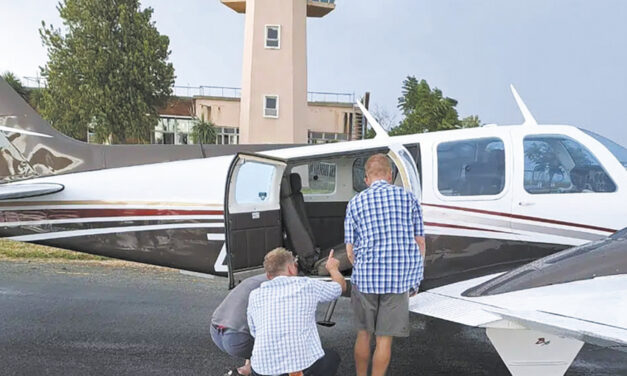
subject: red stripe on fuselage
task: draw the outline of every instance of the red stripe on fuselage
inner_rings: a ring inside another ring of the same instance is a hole
[[[114,218],[119,217],[148,216],[183,216],[187,215],[191,216],[204,215],[222,215],[225,213],[220,210],[192,210],[170,209],[132,209],[128,208],[116,209],[109,208],[105,209],[47,209],[35,210],[31,209],[21,210],[4,210],[0,211],[0,222],[15,222],[62,219],[85,218],[105,218],[109,217]]]
[[[438,207],[447,209],[464,211],[497,216],[506,217],[517,219],[533,221],[553,224],[576,227],[612,233],[616,232],[616,230],[612,229],[576,223],[543,218],[527,216],[510,213],[506,213],[477,209],[444,205],[423,203],[422,206]]]

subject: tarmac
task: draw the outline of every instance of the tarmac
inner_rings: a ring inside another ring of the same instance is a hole
[[[130,266],[126,264],[76,263],[0,260],[0,375],[220,375],[240,362],[220,352],[211,341],[208,328],[211,314],[227,293],[227,281],[222,278],[209,279],[185,275],[170,269]],[[411,314],[411,337],[395,340],[388,375],[509,375],[508,371],[487,339],[483,330]],[[330,328],[318,327],[323,344],[338,351],[343,358],[338,375],[354,375],[352,352],[354,337],[350,307],[347,299],[341,299],[333,316],[337,326]],[[627,375],[627,354],[586,344],[566,375]],[[320,306],[318,318],[322,318],[326,306]]]

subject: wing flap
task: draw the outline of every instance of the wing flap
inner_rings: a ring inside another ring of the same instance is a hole
[[[409,304],[409,311],[454,322],[470,326],[486,326],[487,324],[501,320],[502,317],[495,313],[486,311],[485,305],[428,291],[411,298]]]

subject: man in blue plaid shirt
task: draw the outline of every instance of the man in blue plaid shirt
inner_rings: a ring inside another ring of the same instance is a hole
[[[298,276],[297,260],[291,253],[283,248],[277,248],[268,253],[264,259],[264,267],[269,281],[262,283],[260,287],[250,293],[247,314],[248,323],[251,335],[255,338],[251,361],[253,375],[281,375],[302,371],[305,376],[332,376],[336,374],[340,360],[338,352],[322,348],[316,325],[315,316],[318,303],[332,301],[338,298],[346,288],[346,282],[339,270],[339,260],[333,257],[332,250],[325,265],[333,281],[329,282]]]
[[[407,337],[409,333],[409,314],[408,303],[409,291],[417,288],[423,277],[423,261],[426,248],[424,234],[421,207],[415,195],[400,187],[392,185],[392,170],[387,155],[377,154],[368,159],[365,168],[366,175],[365,182],[370,187],[353,198],[348,204],[345,220],[345,240],[349,260],[353,263],[351,301],[356,320],[358,332],[354,351],[357,375],[366,376],[370,357],[370,340],[373,333],[376,337],[376,345],[372,364],[372,376],[384,376],[390,361],[392,341],[393,337]]]

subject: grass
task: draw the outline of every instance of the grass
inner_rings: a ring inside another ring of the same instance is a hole
[[[95,261],[111,260],[110,258],[66,250],[45,246],[27,243],[12,241],[13,240],[0,239],[0,259],[4,258],[13,259],[37,259],[60,260],[97,260]]]

